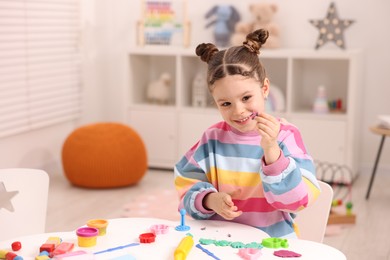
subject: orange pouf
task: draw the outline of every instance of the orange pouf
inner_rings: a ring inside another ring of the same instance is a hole
[[[129,127],[125,125],[117,123],[99,123],[81,127],[73,131],[67,138],[62,148],[62,162],[65,175],[72,184],[83,187],[92,188],[107,188],[127,186],[139,182],[144,175],[147,169],[147,156],[145,146],[139,134]]]

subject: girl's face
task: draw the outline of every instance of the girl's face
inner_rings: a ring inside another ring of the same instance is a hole
[[[251,114],[254,112],[260,113],[264,111],[265,107],[265,99],[268,95],[269,91],[269,79],[265,79],[262,88],[260,82],[252,78],[246,78],[240,75],[234,75],[232,76],[227,76],[215,82],[213,86],[212,95],[215,102],[224,120],[232,127],[241,132],[247,132],[255,130],[256,125],[256,121],[251,119]]]

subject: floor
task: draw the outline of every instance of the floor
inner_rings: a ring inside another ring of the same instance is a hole
[[[123,216],[124,205],[131,203],[142,194],[146,195],[157,189],[173,189],[173,175],[171,171],[149,170],[139,184],[125,188],[109,189],[85,189],[74,187],[60,174],[50,176],[50,186],[48,208],[48,214],[46,232],[74,230],[91,218],[117,218]],[[352,190],[353,211],[357,216],[357,223],[353,225],[335,226],[330,227],[328,234],[325,238],[324,243],[339,249],[346,255],[347,259],[356,260],[361,259],[390,260],[390,251],[389,240],[390,223],[387,219],[390,215],[390,175],[377,175],[369,201],[365,199],[369,176],[361,174],[354,184]]]

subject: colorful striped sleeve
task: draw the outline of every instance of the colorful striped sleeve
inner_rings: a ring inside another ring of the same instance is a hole
[[[195,158],[200,156],[203,160],[207,160],[208,156],[207,147],[207,142],[203,144],[200,140],[195,146],[191,148],[175,166],[174,170],[175,176],[175,186],[180,198],[180,203],[179,208],[185,208],[187,213],[188,214],[195,219],[208,219],[216,213],[204,208],[203,201],[204,196],[211,192],[217,192],[216,188],[210,183],[206,175],[207,169],[201,167]]]
[[[308,206],[316,200],[320,192],[319,185],[315,176],[315,169],[313,161],[311,157],[307,152],[302,140],[299,130],[294,126],[290,124],[281,123],[281,128],[278,139],[279,145],[281,149],[281,154],[279,159],[271,165],[265,165],[263,157],[262,166],[260,172],[262,179],[264,190],[264,195],[268,202],[276,209],[291,212],[296,212]]]

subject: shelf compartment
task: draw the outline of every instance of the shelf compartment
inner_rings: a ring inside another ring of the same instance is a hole
[[[180,68],[182,69],[181,74],[181,86],[180,90],[181,94],[181,105],[184,107],[213,107],[213,101],[208,89],[207,84],[206,78],[207,72],[207,64],[201,61],[199,57],[193,55],[191,56],[183,56],[180,60],[181,63]],[[195,90],[194,86],[198,86]]]
[[[130,78],[132,89],[131,87],[130,98],[132,104],[148,104],[147,97],[147,89],[149,84],[154,81],[158,80],[162,73],[169,73],[171,77],[172,82],[169,91],[169,96],[168,105],[174,105],[176,102],[176,98],[175,91],[177,83],[176,78],[176,60],[175,56],[154,55],[132,54],[129,56],[130,62]]]
[[[325,59],[302,59],[296,58],[293,62],[292,68],[294,77],[292,82],[291,105],[292,111],[312,110],[314,102],[317,96],[317,91],[319,86],[324,86],[326,91],[326,97],[328,101],[341,99],[342,105],[341,113],[346,113],[349,82],[349,59],[337,59],[333,60]]]

